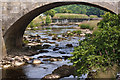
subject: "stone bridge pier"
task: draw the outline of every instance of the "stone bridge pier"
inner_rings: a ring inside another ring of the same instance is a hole
[[[0,32],[0,45],[1,43],[0,50],[0,59],[7,54],[5,53],[8,52],[13,49],[18,49],[22,48],[22,40],[24,32],[28,24],[36,17],[40,14],[46,11],[59,6],[74,4],[80,4],[92,6],[97,7],[104,10],[108,11],[112,13],[119,14],[120,12],[120,1],[118,0],[0,0]]]

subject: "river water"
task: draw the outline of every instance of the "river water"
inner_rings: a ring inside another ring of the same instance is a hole
[[[41,39],[45,39],[41,41],[41,43],[42,45],[47,44],[52,45],[48,48],[42,50],[46,50],[49,52],[44,52],[34,55],[30,56],[34,58],[38,58],[40,59],[43,63],[44,64],[39,64],[35,65],[31,64],[27,64],[20,67],[10,68],[2,71],[5,72],[2,74],[6,77],[4,78],[15,78],[15,80],[17,80],[19,78],[27,78],[29,80],[29,79],[40,80],[40,78],[41,78],[48,74],[52,73],[53,70],[65,64],[68,65],[72,65],[72,63],[67,63],[70,61],[68,60],[64,60],[65,56],[72,56],[72,54],[69,54],[74,51],[74,47],[78,46],[79,45],[79,41],[77,40],[82,40],[85,38],[83,37],[65,37],[64,36],[65,40],[58,41],[56,40],[52,40],[52,36],[49,36],[49,34],[57,34],[57,37],[62,37],[63,39],[62,34],[68,32],[66,31],[71,31],[78,30],[73,27],[77,27],[76,25],[64,26],[60,26],[55,25],[51,26],[47,27],[49,26],[45,27],[49,29],[47,29],[43,28],[38,30],[26,30],[24,36],[35,35],[39,35]],[[62,61],[57,61],[53,62],[49,61],[43,61],[43,59],[48,59],[46,58],[39,58],[41,56],[45,56],[56,57],[61,57],[62,59]],[[68,80],[68,78],[73,80],[75,80],[73,76],[72,75],[69,77],[67,77],[60,80]],[[67,47],[66,44],[71,44],[74,46],[72,47]],[[88,75],[82,75],[84,76],[80,76],[84,78]],[[59,45],[57,46],[57,48],[55,44]],[[38,49],[37,51],[39,52],[40,50]],[[55,50],[53,49],[58,48]],[[63,52],[65,53],[60,53]],[[51,42],[53,43],[50,43]]]

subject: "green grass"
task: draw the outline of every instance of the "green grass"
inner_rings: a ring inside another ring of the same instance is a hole
[[[101,20],[92,20],[90,21],[85,21],[83,22],[79,25],[81,29],[88,29],[93,30],[93,32],[97,30],[98,26],[97,28],[97,23]]]
[[[82,29],[88,29],[93,30],[93,27],[89,26],[91,25],[85,24],[81,24],[80,27]]]
[[[89,18],[87,15],[83,14],[76,14],[64,13],[58,13],[54,15],[56,16],[52,17],[54,18],[67,19],[78,18]]]
[[[88,17],[93,18],[97,18],[99,17],[95,15],[91,15]]]

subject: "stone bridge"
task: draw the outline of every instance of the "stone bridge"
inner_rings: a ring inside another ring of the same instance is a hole
[[[46,11],[59,6],[73,4],[79,4],[88,5],[100,8],[104,10],[108,11],[112,13],[119,14],[120,12],[120,1],[118,0],[0,0],[0,14],[1,12],[0,21],[1,24],[0,29],[0,45],[1,43],[0,50],[0,58],[2,58],[6,53],[6,52],[16,48],[18,48],[18,49],[22,47],[22,40],[24,32],[28,24],[36,17],[40,14]]]

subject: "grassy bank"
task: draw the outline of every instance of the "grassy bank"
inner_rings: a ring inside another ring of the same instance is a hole
[[[82,29],[88,29],[93,30],[94,33],[97,29],[97,23],[101,21],[99,20],[92,20],[90,21],[84,21],[78,26]]]
[[[64,13],[59,13],[55,14],[56,15],[52,18],[54,18],[67,19],[78,18],[99,18],[95,15],[92,15],[88,16],[84,14],[76,14]]]

